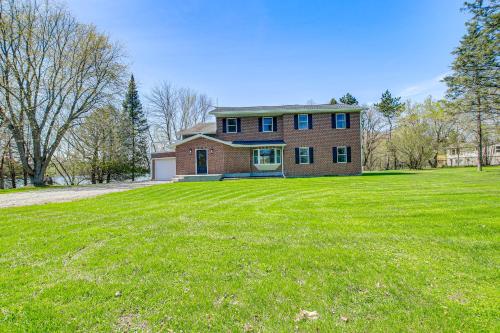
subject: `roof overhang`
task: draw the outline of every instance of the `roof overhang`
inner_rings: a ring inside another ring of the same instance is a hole
[[[202,134],[196,134],[185,139],[174,143],[169,146],[170,148],[174,148],[179,145],[184,144],[197,139],[202,138],[213,141],[233,147],[262,147],[264,146],[283,147],[287,145],[283,142],[272,142],[248,143],[250,144],[242,143],[234,143],[230,141],[227,141],[216,138]]]
[[[233,110],[224,110],[224,108],[218,109],[217,108],[209,112],[212,115],[216,117],[244,117],[267,116],[277,116],[287,114],[294,114],[303,113],[314,114],[356,112],[360,112],[368,108],[362,106],[356,107],[350,107],[345,108],[337,107],[316,109],[307,107],[301,108],[290,109],[284,108],[283,109],[275,108],[268,109],[264,108],[256,110],[249,110],[245,108],[240,108],[243,110],[238,110],[238,108],[234,108]]]

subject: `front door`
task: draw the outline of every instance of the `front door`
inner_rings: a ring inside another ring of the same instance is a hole
[[[199,174],[206,174],[208,173],[207,166],[207,150],[196,150],[196,173]]]

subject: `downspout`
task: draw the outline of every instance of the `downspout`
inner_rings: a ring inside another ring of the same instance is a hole
[[[284,147],[281,147],[281,156],[282,172],[282,177],[285,178],[286,178],[284,172]]]

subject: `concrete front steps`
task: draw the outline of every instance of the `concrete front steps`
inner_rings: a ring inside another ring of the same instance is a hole
[[[223,178],[223,174],[210,174],[206,175],[176,175],[176,176],[172,178],[172,182],[190,182],[211,181],[219,181]]]

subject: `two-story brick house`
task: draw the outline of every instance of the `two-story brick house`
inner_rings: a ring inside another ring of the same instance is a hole
[[[362,173],[361,162],[360,114],[363,107],[338,104],[336,105],[297,105],[246,107],[218,107],[210,112],[216,119],[215,123],[199,124],[193,128],[182,131],[182,140],[172,145],[175,153],[153,155],[153,158],[175,158],[175,175],[194,175],[211,174],[230,177],[271,176],[311,176],[334,175],[353,175]],[[153,176],[159,173],[159,165],[153,164]]]

